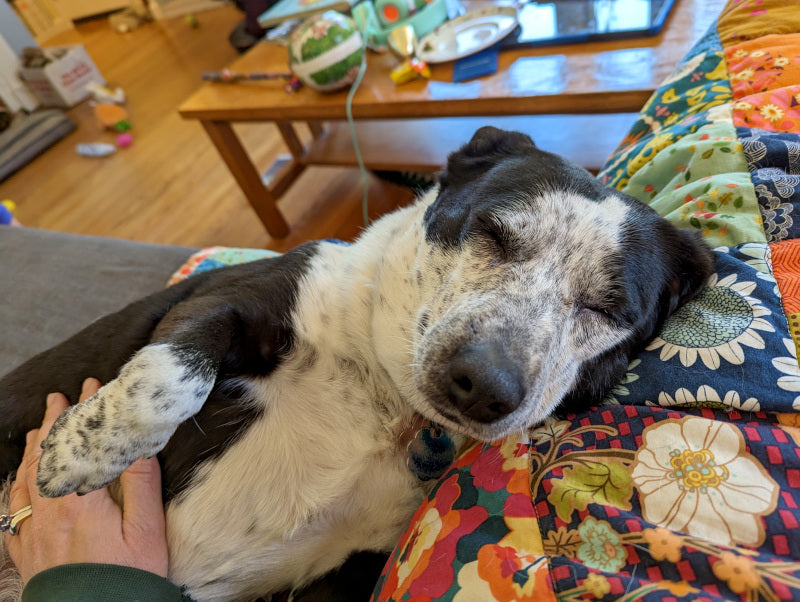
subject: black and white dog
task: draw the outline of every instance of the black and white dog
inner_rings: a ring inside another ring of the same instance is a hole
[[[170,577],[197,599],[244,599],[301,586],[335,569],[356,551],[391,550],[425,492],[425,486],[407,467],[403,435],[420,415],[452,431],[482,440],[497,439],[540,422],[558,408],[581,408],[597,402],[673,311],[702,288],[712,268],[712,253],[692,234],[680,231],[635,199],[605,187],[583,169],[536,147],[528,136],[486,127],[450,157],[438,184],[414,204],[378,220],[351,246],[323,242],[307,243],[280,257],[199,274],[100,320],[67,341],[29,361],[0,381],[0,474],[9,474],[20,462],[26,431],[40,425],[47,392],[64,391],[75,401],[83,377],[94,376],[106,383],[94,397],[64,412],[46,440],[37,482],[44,496],[90,491],[111,482],[138,457],[159,454],[163,469],[170,555]]]

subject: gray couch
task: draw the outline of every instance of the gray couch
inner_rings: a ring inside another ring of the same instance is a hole
[[[0,375],[5,374],[28,358],[68,337],[99,317],[121,308],[129,302],[164,287],[170,276],[196,249],[181,247],[138,243],[116,239],[66,234],[28,228],[0,226],[0,357]]]

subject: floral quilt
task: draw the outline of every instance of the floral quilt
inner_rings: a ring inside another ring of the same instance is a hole
[[[700,231],[716,252],[716,269],[705,292],[671,318],[659,336],[630,365],[627,374],[599,408],[543,424],[523,436],[469,447],[440,479],[395,550],[376,589],[373,599],[422,601],[537,600],[800,600],[800,372],[797,357],[800,334],[800,5],[797,1],[731,0],[710,29],[652,97],[599,176],[606,183],[643,200],[675,224]]]

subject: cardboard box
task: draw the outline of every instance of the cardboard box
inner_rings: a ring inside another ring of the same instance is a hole
[[[26,84],[41,101],[45,106],[71,107],[90,96],[90,92],[86,90],[86,84],[93,82],[104,85],[105,81],[82,45],[42,48],[45,54],[52,60],[42,68],[20,68],[20,76]],[[61,50],[66,50],[65,54],[59,56]]]

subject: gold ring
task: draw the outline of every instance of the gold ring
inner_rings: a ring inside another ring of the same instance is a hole
[[[19,532],[19,527],[23,521],[32,515],[32,507],[29,505],[10,515],[0,515],[0,532],[7,532],[11,535],[15,535]]]

